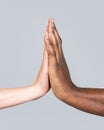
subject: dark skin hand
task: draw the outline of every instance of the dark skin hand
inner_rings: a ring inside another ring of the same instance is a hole
[[[50,19],[48,25],[44,40],[45,40],[45,44],[48,55],[48,60],[49,78],[51,87],[56,97],[69,105],[73,106],[74,107],[83,111],[97,115],[104,116],[104,89],[88,88],[82,88],[78,87],[72,82],[67,65],[66,61],[65,60],[62,48],[62,41],[57,30],[55,25],[53,19]]]

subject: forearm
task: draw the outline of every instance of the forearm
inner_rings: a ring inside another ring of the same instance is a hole
[[[70,75],[67,64],[65,60],[65,58],[63,52],[62,45],[62,41],[57,30],[55,25],[53,19],[50,19],[49,22],[47,30],[45,39],[45,43],[48,55],[49,70],[49,74],[50,84],[52,89],[54,93],[57,97],[58,98],[68,104],[74,107],[87,112],[99,115],[104,116],[104,89],[83,88],[79,88],[73,84],[71,80]]]
[[[80,88],[76,87],[73,83],[73,86],[70,87],[70,85],[67,89],[67,92],[64,88],[63,93],[61,90],[60,94],[59,99],[68,104],[74,107],[83,111],[98,115],[104,116],[104,89],[88,88]]]
[[[12,106],[18,105],[29,101],[34,100],[42,96],[41,89],[40,91],[39,87],[34,85],[34,86],[19,87],[15,88],[1,88],[0,91],[0,109],[5,108]]]

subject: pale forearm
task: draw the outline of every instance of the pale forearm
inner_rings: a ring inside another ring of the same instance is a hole
[[[83,111],[98,115],[104,116],[104,89],[84,88],[79,88],[74,85],[73,84],[73,88],[71,90],[69,86],[69,90],[63,93],[63,94],[61,93],[60,99],[64,102],[74,107]]]
[[[34,100],[42,96],[41,89],[40,91],[39,87],[34,85],[34,86],[19,87],[15,88],[1,88],[0,91],[0,109],[5,108],[12,106],[18,105],[29,101]]]

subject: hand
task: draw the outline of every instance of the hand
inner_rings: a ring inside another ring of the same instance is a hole
[[[44,52],[42,64],[38,75],[36,80],[32,85],[20,87],[10,88],[0,88],[0,109],[1,109],[17,105],[28,102],[34,100],[35,100],[43,96],[48,92],[50,88],[49,85],[48,70],[48,58],[46,49],[44,49]]]
[[[73,84],[71,80],[69,72],[64,56],[62,48],[62,41],[59,35],[55,25],[52,18],[51,20],[50,18],[48,25],[45,37],[45,43],[48,55],[49,67],[49,76],[51,87],[55,95],[59,98],[61,98],[61,95],[65,93],[68,93],[66,92],[73,89]]]
[[[43,60],[41,65],[40,70],[37,77],[36,81],[34,82],[32,86],[35,88],[37,86],[40,90],[40,96],[44,96],[49,90],[50,89],[49,84],[48,70],[48,57],[46,49],[44,49]]]

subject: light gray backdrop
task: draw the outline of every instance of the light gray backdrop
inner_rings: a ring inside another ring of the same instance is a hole
[[[81,87],[104,87],[104,23],[104,1],[102,0],[51,0],[0,0],[0,87],[10,87],[23,86],[31,84],[35,79],[37,75],[41,62],[43,51],[43,39],[45,30],[47,23],[48,18],[52,17],[55,19],[57,27],[63,40],[63,47],[65,55],[70,71],[73,82],[77,85]],[[104,118],[97,116],[85,113],[75,109],[67,105],[55,98],[51,90],[47,95],[40,99],[29,103],[14,107],[2,110],[0,110],[0,130],[83,130],[87,129],[92,130],[100,130],[104,129]]]

